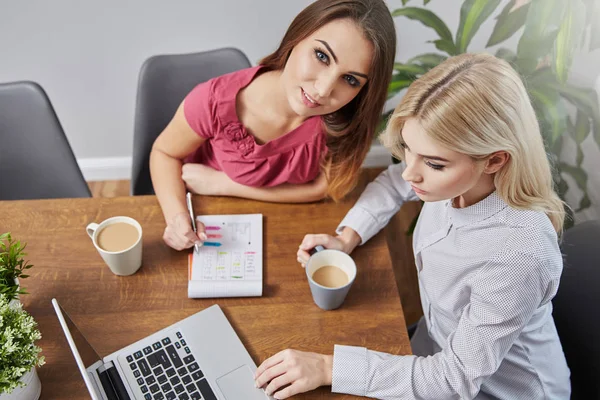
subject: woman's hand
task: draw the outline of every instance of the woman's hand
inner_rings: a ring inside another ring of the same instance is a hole
[[[318,245],[320,245],[328,249],[340,250],[348,254],[350,254],[357,245],[361,243],[361,238],[354,230],[348,227],[344,227],[342,234],[335,237],[325,234],[309,234],[305,236],[299,247],[297,254],[297,260],[304,266],[307,262],[310,256],[308,252],[309,251]]]
[[[168,221],[163,236],[163,240],[171,247],[177,250],[181,250],[192,247],[195,244],[203,245],[203,241],[207,239],[205,232],[205,228],[203,223],[196,221],[197,233],[194,232],[191,225],[190,215],[186,211],[175,215]]]
[[[285,399],[296,394],[312,390],[324,385],[331,385],[332,380],[333,360],[333,356],[287,349],[276,354],[263,362],[258,368],[255,374],[255,382],[257,387],[265,387],[265,391],[267,395],[272,395],[277,399]]]
[[[217,196],[231,195],[229,188],[233,182],[224,172],[216,170],[210,167],[200,164],[187,163],[182,166],[182,178],[188,190],[195,194]]]

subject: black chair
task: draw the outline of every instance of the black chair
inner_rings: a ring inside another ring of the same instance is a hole
[[[600,399],[600,313],[598,309],[600,305],[600,221],[588,221],[577,225],[565,231],[561,248],[565,258],[563,272],[558,292],[553,301],[554,310],[553,314],[556,326],[571,373],[572,399]]]
[[[86,197],[91,197],[90,191],[80,170],[64,132],[48,97],[42,87],[35,82],[13,82],[0,85],[0,200],[11,200]]]
[[[131,195],[154,194],[149,167],[149,157],[152,146],[155,140],[170,121],[178,107],[188,93],[198,84],[217,76],[222,75],[252,66],[247,57],[239,50],[232,48],[225,48],[200,53],[153,56],[144,62],[139,74],[135,122],[131,186]]]

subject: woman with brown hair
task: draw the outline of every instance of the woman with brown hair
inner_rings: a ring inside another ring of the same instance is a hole
[[[206,239],[203,227],[199,225],[197,234],[193,232],[185,201],[185,189],[197,194],[233,196],[273,202],[312,202],[328,196],[337,201],[353,188],[360,167],[372,142],[384,103],[395,57],[396,35],[390,12],[383,0],[317,0],[306,8],[293,20],[277,50],[262,60],[257,66],[215,78],[195,87],[183,101],[172,120],[155,142],[150,157],[150,166],[153,184],[167,224],[163,238],[168,245],[180,251]]]

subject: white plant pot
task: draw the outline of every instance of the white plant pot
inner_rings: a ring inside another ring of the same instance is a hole
[[[12,307],[16,307],[20,302],[20,297],[17,293],[17,299],[14,299],[10,301],[9,306]],[[20,287],[19,281],[18,278],[15,278],[15,281],[16,285]]]
[[[29,372],[22,376],[21,381],[26,385],[23,387],[19,387],[13,390],[13,392],[9,394],[5,393],[0,393],[0,400],[38,400],[40,396],[41,392],[41,383],[38,376],[36,369],[32,368]]]

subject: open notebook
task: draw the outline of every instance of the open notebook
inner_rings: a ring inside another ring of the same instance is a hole
[[[241,297],[261,296],[263,284],[263,214],[243,214],[241,215],[219,215],[197,216],[196,220],[202,222],[205,226],[208,239],[198,252],[193,251],[189,258],[188,267],[189,271],[188,292],[189,298]]]

